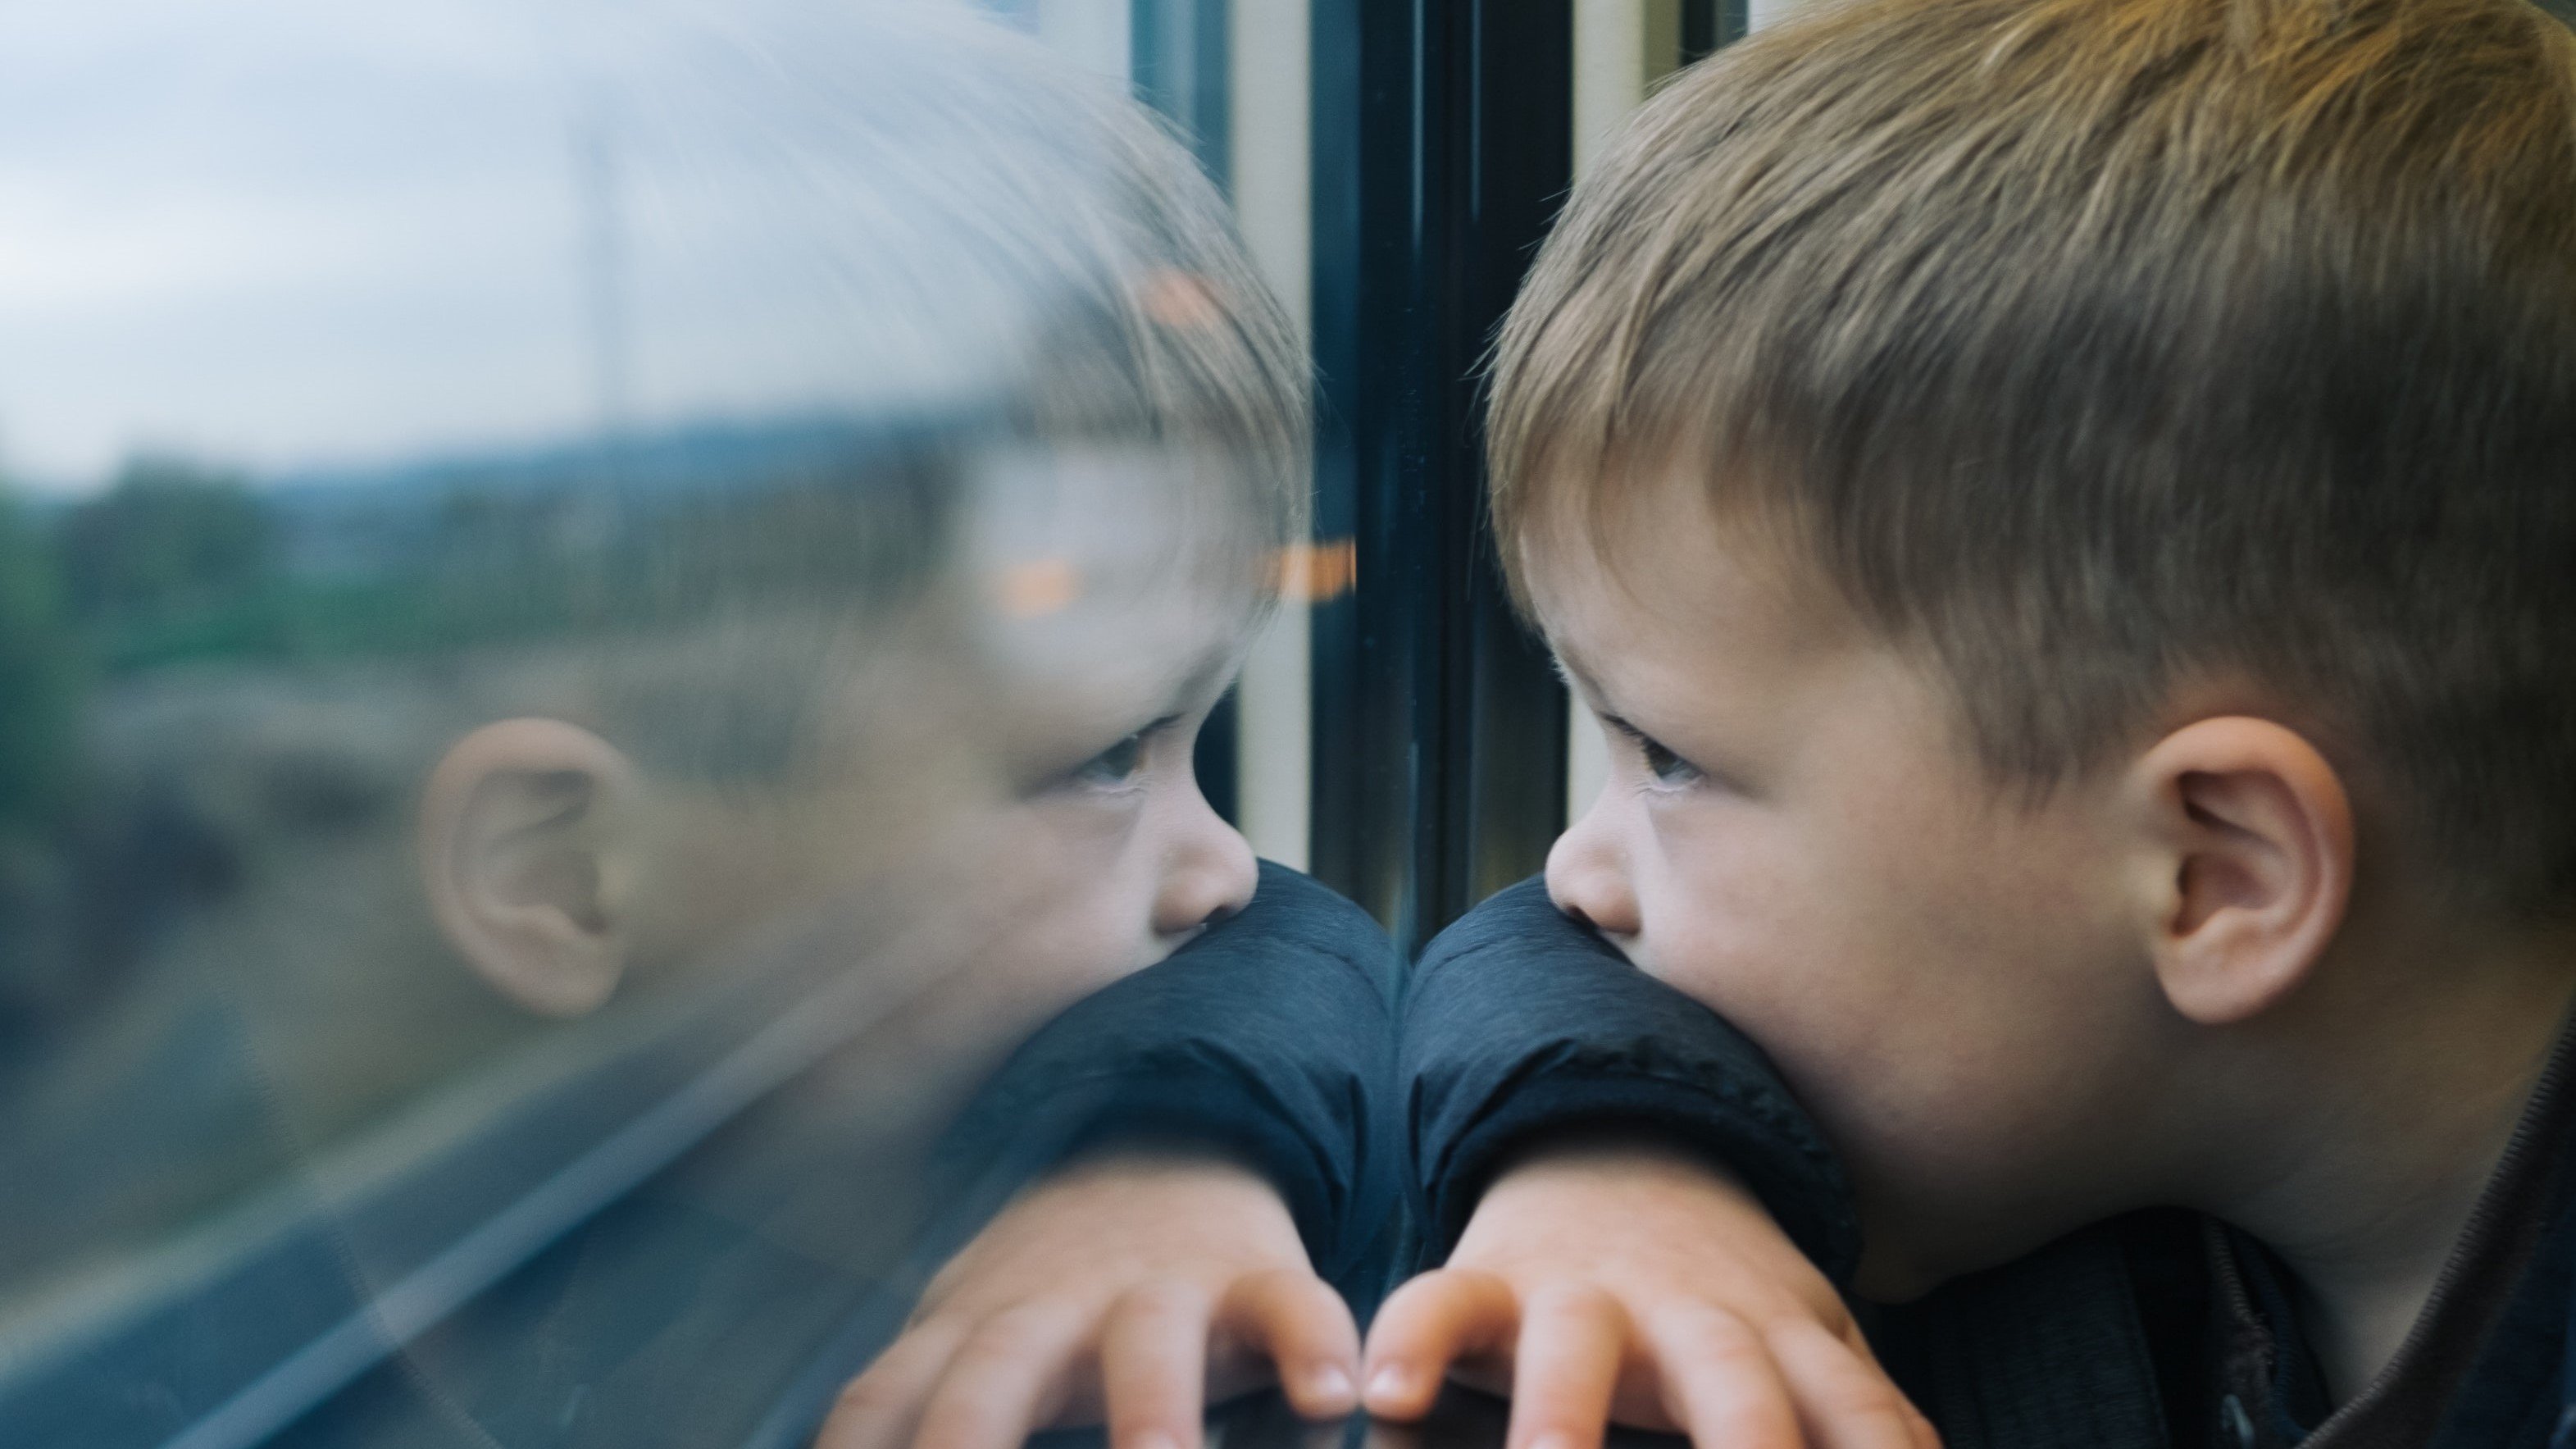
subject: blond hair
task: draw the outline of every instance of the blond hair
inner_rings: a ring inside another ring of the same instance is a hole
[[[1496,531],[1515,572],[1543,520],[1582,520],[1656,468],[1699,467],[1716,497],[1778,518],[1871,625],[1938,658],[1978,750],[1999,776],[2045,788],[2136,737],[2179,683],[2196,676],[2256,680],[2407,823],[2403,834],[2489,904],[2557,909],[2576,897],[2576,39],[2522,0],[1863,0],[1763,34],[1688,72],[1652,102],[1574,197],[1502,331],[1493,368],[1489,452]]]

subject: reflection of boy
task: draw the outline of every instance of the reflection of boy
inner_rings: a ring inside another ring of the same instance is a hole
[[[906,1428],[1008,1441],[1034,1421],[1100,1412],[1100,1395],[1059,1391],[1108,1376],[1107,1412],[1195,1424],[1207,1320],[1236,1335],[1249,1379],[1284,1357],[1301,1407],[1339,1412],[1355,1399],[1356,1330],[1318,1271],[1357,1260],[1344,1238],[1393,1174],[1344,1171],[1381,1141],[1359,1115],[1391,1067],[1390,948],[1362,913],[1290,871],[1257,869],[1245,841],[1209,810],[1191,774],[1192,741],[1248,645],[1283,550],[1302,529],[1307,375],[1286,321],[1253,276],[1208,182],[1141,111],[999,38],[971,38],[879,56],[893,99],[834,77],[879,123],[836,138],[854,157],[903,158],[854,178],[879,229],[855,234],[848,272],[893,279],[855,324],[919,342],[999,317],[1012,329],[968,406],[922,425],[851,477],[801,480],[784,498],[721,499],[663,547],[662,567],[701,586],[690,630],[606,637],[559,703],[476,730],[434,772],[422,811],[427,884],[448,939],[497,986],[536,1010],[589,1012],[646,969],[809,963],[911,973],[901,997],[902,1061],[963,1089],[1051,1015],[1082,998],[991,1085],[956,1135],[1028,1178],[1074,1163],[1022,1195],[933,1282],[916,1327],[849,1399],[826,1437],[864,1441]],[[929,241],[889,261],[886,228]]]
[[[1929,1444],[1973,1445],[2562,1443],[2575,1210],[2565,1027],[2576,965],[2576,42],[2514,0],[1867,0],[1765,33],[1659,96],[1572,203],[1501,339],[1491,431],[1497,529],[1519,588],[1617,749],[1610,788],[1553,852],[1545,884],[1498,899],[1433,949],[1407,1007],[1408,1104],[1441,1269],[1390,1299],[1370,1339],[1371,1407],[1418,1414],[1446,1370],[1514,1385],[1514,1445],[1597,1443],[1605,1416],[1685,1427],[1704,1444]],[[1890,1307],[1846,1313],[1824,1272]]]

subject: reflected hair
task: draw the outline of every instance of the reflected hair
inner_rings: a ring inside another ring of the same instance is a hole
[[[946,7],[861,3],[712,13],[680,87],[657,92],[642,114],[685,117],[694,130],[637,142],[672,184],[742,185],[772,233],[761,252],[799,301],[770,328],[783,351],[821,360],[856,427],[760,483],[680,503],[635,491],[616,511],[638,525],[632,589],[599,589],[600,623],[665,632],[668,648],[595,650],[602,727],[659,767],[701,777],[772,778],[815,745],[819,680],[843,676],[882,641],[926,659],[921,628],[898,617],[936,599],[971,608],[971,511],[1027,505],[1031,456],[1101,449],[1140,460],[1135,486],[1178,523],[1165,573],[1214,570],[1258,613],[1281,549],[1305,535],[1309,495],[1310,374],[1294,328],[1257,276],[1217,189],[1171,129],[1117,88],[980,16]]]
[[[1501,333],[1491,370],[1490,472],[1496,529],[1516,581],[1528,550],[1597,531],[1598,511],[1652,479],[1695,475],[1728,516],[1762,519],[1829,578],[1865,623],[1938,663],[1972,745],[1998,779],[2039,794],[2150,737],[2180,687],[2249,685],[2327,751],[2406,862],[2482,908],[2565,914],[2576,896],[2576,201],[2576,39],[2525,0],[1868,0],[1820,9],[1723,52],[1662,91],[1576,192]]]

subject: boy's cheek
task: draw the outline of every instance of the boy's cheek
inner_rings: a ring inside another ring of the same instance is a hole
[[[1719,1014],[1763,1051],[1859,1180],[1880,1185],[1870,1239],[1885,1244],[1883,1290],[1898,1295],[1924,1289],[1905,1218],[1888,1208],[1920,1197],[1914,1186],[1969,1167],[1978,1150],[1955,1124],[1998,1104],[1978,1102],[1997,1082],[1974,1062],[1975,1036],[1912,999],[1915,992],[1869,959],[1870,943],[1828,930],[1797,931],[1795,922],[1761,916],[1749,908],[1736,918],[1666,918],[1670,931],[1641,938],[1630,957],[1641,969]]]
[[[2120,1208],[2120,1183],[2141,1115],[2123,1106],[2117,1080],[2147,1076],[2138,1058],[2070,1012],[2052,1039],[2031,1022],[1972,1012],[1945,1019],[1926,1011],[1916,1017],[1918,1029],[1840,1034],[1775,1028],[1766,1050],[1841,1159],[1854,1185],[1867,1250],[1857,1285],[1871,1299],[1904,1302],[1950,1279],[2007,1261]],[[1762,1044],[1761,1026],[1747,1032]]]
[[[997,912],[998,938],[979,970],[996,978],[1006,995],[1024,991],[1067,1002],[1143,968],[1165,953],[1151,929],[1155,881],[1152,842],[1141,838],[1133,817],[1074,805],[1032,809],[1008,829],[1009,838],[990,868],[998,896],[1010,901]]]
[[[1160,953],[1116,879],[1071,873],[1060,856],[1041,878],[985,880],[982,890],[958,894],[945,903],[954,925],[936,934],[932,948],[939,957],[916,1027],[947,1049],[967,1054],[1006,1048],[1079,1000],[1152,963]]]
[[[1791,907],[1795,892],[1783,881],[1756,874],[1700,884],[1681,882],[1651,885],[1640,891],[1644,931],[1622,944],[1629,958],[1640,970],[1701,1003],[1745,1033],[1777,1061],[1811,1062],[1828,1067],[1868,1039],[1874,992],[1864,946],[1823,923],[1806,921]]]

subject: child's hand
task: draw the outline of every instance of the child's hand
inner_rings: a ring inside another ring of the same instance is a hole
[[[1200,1443],[1202,1405],[1277,1380],[1298,1412],[1321,1419],[1354,1409],[1359,1337],[1347,1307],[1314,1273],[1284,1202],[1257,1173],[1214,1158],[1119,1153],[1069,1167],[1014,1202],[940,1272],[901,1338],[844,1391],[816,1443],[819,1449],[1016,1449],[1032,1430],[1054,1424],[1106,1421],[1115,1449],[1193,1449]]]
[[[1606,1420],[1687,1434],[1704,1449],[1938,1449],[1936,1432],[1883,1374],[1839,1297],[1747,1191],[1696,1159],[1646,1145],[1549,1150],[1504,1173],[1483,1196],[1447,1266],[1406,1283],[1382,1308],[1368,1338],[1365,1403],[1379,1417],[1410,1420],[1428,1412],[1445,1376],[1513,1397],[1508,1449],[1580,1449],[1601,1444]]]

